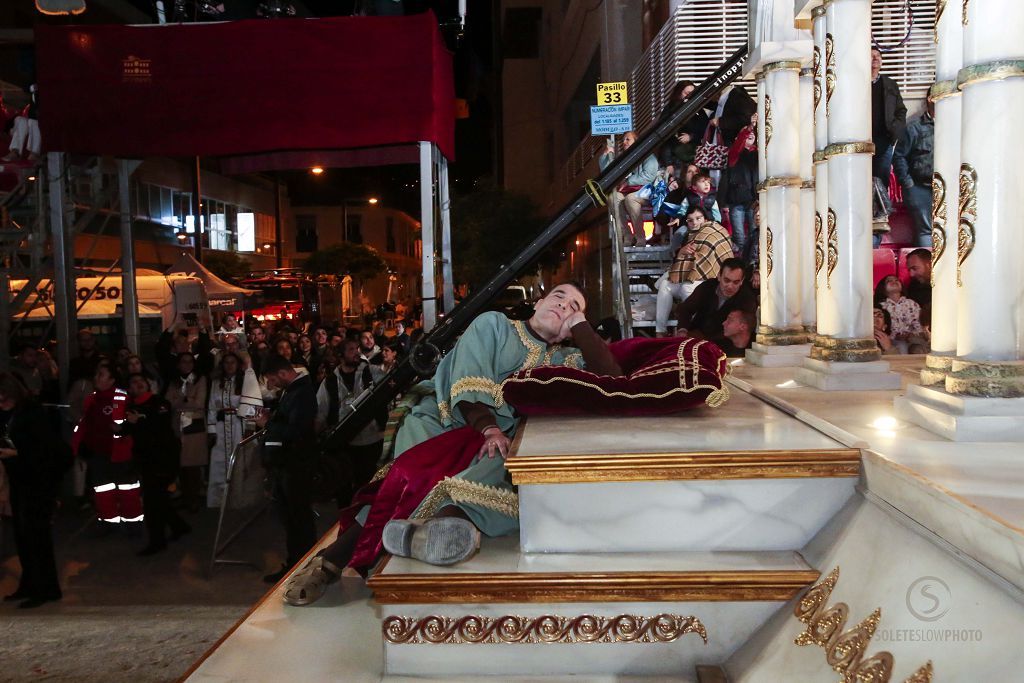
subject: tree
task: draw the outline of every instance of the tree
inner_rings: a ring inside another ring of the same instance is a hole
[[[505,265],[545,228],[546,222],[540,215],[537,207],[527,196],[486,185],[456,199],[452,207],[452,240],[454,276],[457,283],[468,283],[471,289],[486,283],[501,267]]]
[[[319,275],[342,275],[347,273],[358,279],[370,279],[379,274],[386,272],[388,264],[374,248],[364,245],[345,242],[327,247],[312,253],[303,264],[303,269],[310,274]]]
[[[214,274],[225,280],[231,281],[243,278],[251,272],[252,268],[249,260],[234,252],[207,250],[203,256],[203,265]]]

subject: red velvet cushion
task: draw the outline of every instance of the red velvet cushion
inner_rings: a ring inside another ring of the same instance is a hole
[[[619,377],[606,376],[561,366],[544,366],[515,373],[502,383],[504,401],[524,415],[567,415],[590,414],[624,416],[669,414],[704,405],[716,407],[728,400],[728,389],[722,384],[727,368],[726,355],[711,342],[693,339],[666,338],[660,339],[635,338],[611,344],[610,349],[626,375]]]

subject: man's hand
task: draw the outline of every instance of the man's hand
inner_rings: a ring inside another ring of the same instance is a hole
[[[587,321],[584,313],[580,312],[574,312],[564,320],[560,333],[562,339],[569,339],[572,335],[571,330],[575,325]]]
[[[265,408],[259,408],[255,416],[254,421],[258,428],[261,429],[265,427],[269,420],[270,415],[269,411]]]
[[[689,133],[683,132],[679,134],[678,133],[677,138],[681,143],[686,144],[690,143],[691,139],[692,139]]]
[[[881,348],[883,352],[889,351],[894,347],[890,336],[883,331],[875,329],[874,334],[876,341]]]
[[[19,454],[15,448],[0,448],[0,459],[5,459],[15,457]]]
[[[479,457],[487,457],[492,458],[498,455],[503,458],[507,457],[511,443],[507,436],[496,426],[486,428],[483,433],[485,440],[477,455]]]

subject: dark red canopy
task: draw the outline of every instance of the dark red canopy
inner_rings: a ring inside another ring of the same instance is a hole
[[[450,160],[454,152],[454,94],[452,62],[431,12],[407,17],[360,17],[266,20],[157,26],[37,26],[38,61],[41,133],[46,150],[137,158],[147,156],[215,156],[250,154],[279,150],[346,149],[432,140]]]

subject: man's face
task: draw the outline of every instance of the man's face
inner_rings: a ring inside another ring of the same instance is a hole
[[[624,133],[622,141],[623,149],[627,150],[636,142],[636,138],[635,133],[631,132]]]
[[[335,348],[340,347],[344,340],[343,336],[335,334],[330,337],[330,344],[329,344],[331,348]]]
[[[233,315],[225,315],[222,322],[224,329],[229,331],[234,330],[237,326],[237,322]]]
[[[695,231],[700,229],[706,221],[706,220],[702,212],[694,212],[686,217],[686,224],[689,229]]]
[[[375,340],[372,332],[364,331],[360,336],[360,345],[364,351],[369,351],[373,349],[375,345]]]
[[[317,329],[315,332],[315,339],[317,345],[324,346],[327,342],[327,334],[326,330],[322,329]]]
[[[131,396],[136,397],[142,396],[149,392],[149,384],[144,377],[136,375],[131,378],[128,389]]]
[[[234,351],[238,349],[239,345],[239,341],[236,335],[231,334],[227,335],[224,335],[223,343],[225,350],[230,351]]]
[[[709,193],[711,189],[711,179],[704,177],[702,177],[695,182],[695,186],[698,191],[705,194]]]
[[[581,292],[571,285],[564,284],[556,287],[545,297],[537,302],[530,323],[537,332],[546,338],[563,339],[569,330],[563,330],[563,326],[569,317],[576,312],[584,312],[586,303]]]
[[[360,357],[360,345],[352,341],[345,344],[343,352],[343,360],[346,365],[352,365],[356,364]]]
[[[95,347],[95,338],[92,333],[86,330],[78,332],[78,342],[80,350],[84,352],[91,352]]]
[[[723,334],[728,337],[746,332],[749,332],[748,325],[741,311],[731,311],[723,322]]]
[[[873,49],[871,52],[871,79],[875,80],[880,73],[883,61],[880,51]]]
[[[20,361],[25,367],[32,368],[36,368],[38,363],[38,351],[32,347],[25,347],[21,352],[18,357]]]
[[[931,275],[931,262],[916,256],[911,256],[907,258],[907,264],[908,272],[912,279],[922,284],[929,284]]]
[[[260,342],[265,340],[266,336],[265,330],[261,327],[257,327],[252,330],[253,342]]]
[[[114,385],[114,379],[110,369],[104,366],[100,366],[97,370],[94,376],[94,385],[97,390],[102,391],[108,390],[110,388]]]
[[[742,285],[744,278],[744,271],[740,268],[723,268],[718,276],[720,293],[727,298],[734,296],[739,290]]]

